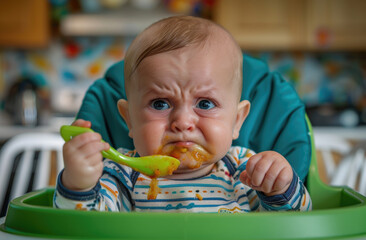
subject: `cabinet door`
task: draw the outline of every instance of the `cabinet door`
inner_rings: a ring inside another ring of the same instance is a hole
[[[44,46],[47,44],[49,37],[49,21],[50,23],[48,12],[48,0],[2,0],[0,3],[0,46],[11,47],[39,47]]]
[[[302,47],[306,44],[305,9],[305,0],[222,0],[217,2],[214,14],[214,20],[230,31],[241,47],[245,50],[256,50],[296,49]]]
[[[343,50],[366,50],[366,0],[308,0],[308,32],[307,36],[308,42],[311,48],[321,48]]]

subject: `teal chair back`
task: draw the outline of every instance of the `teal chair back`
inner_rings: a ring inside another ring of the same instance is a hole
[[[308,172],[311,158],[311,140],[309,136],[305,116],[305,108],[293,87],[287,82],[277,73],[270,72],[267,65],[263,62],[259,60],[243,54],[243,85],[242,98],[251,101],[251,110],[241,130],[239,138],[232,144],[247,147],[257,152],[268,150],[276,151],[282,154],[290,163],[302,180],[304,180]],[[124,87],[124,62],[120,61],[109,68],[104,77],[94,82],[85,95],[82,105],[76,117],[87,120],[92,121],[92,128],[101,134],[104,140],[108,142],[114,147],[122,147],[132,149],[134,148],[132,139],[128,137],[128,129],[124,121],[120,116],[117,107],[117,101],[122,98],[126,98]]]

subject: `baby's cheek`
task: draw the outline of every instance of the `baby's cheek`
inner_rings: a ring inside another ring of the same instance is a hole
[[[141,128],[137,135],[135,130],[135,135],[134,140],[135,146],[140,155],[152,155],[156,154],[161,144],[163,132],[160,127],[155,125],[153,126],[148,126],[148,125],[143,128]]]
[[[203,132],[208,145],[216,154],[226,154],[230,147],[232,142],[232,133],[231,129],[229,129],[227,125],[223,124],[207,124]]]

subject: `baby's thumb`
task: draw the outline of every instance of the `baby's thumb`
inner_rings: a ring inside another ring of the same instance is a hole
[[[91,123],[92,122],[88,121],[82,119],[78,119],[72,123],[72,126],[76,126],[81,127],[89,128],[91,127]]]
[[[250,183],[250,179],[248,175],[246,170],[244,170],[240,175],[239,180],[243,183],[247,185],[250,185],[247,183]]]

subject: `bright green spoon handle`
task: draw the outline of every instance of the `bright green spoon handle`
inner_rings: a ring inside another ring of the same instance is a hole
[[[177,169],[180,163],[179,160],[169,156],[158,155],[139,157],[129,157],[124,155],[120,153],[111,146],[110,149],[106,151],[101,152],[104,158],[110,159],[118,163],[131,167],[131,168],[148,176],[155,177],[171,175],[173,171]],[[62,137],[65,141],[69,141],[74,137],[83,133],[90,132],[95,132],[91,129],[82,127],[65,125],[61,127],[60,132]]]
[[[71,140],[74,137],[83,133],[90,132],[94,132],[92,129],[83,127],[65,125],[61,127],[60,132],[61,135],[64,140],[67,141]],[[128,164],[127,162],[131,162],[130,158],[126,157],[118,152],[117,150],[112,147],[110,147],[110,149],[106,151],[102,151],[102,154],[104,158],[106,158],[114,160],[121,163]]]

